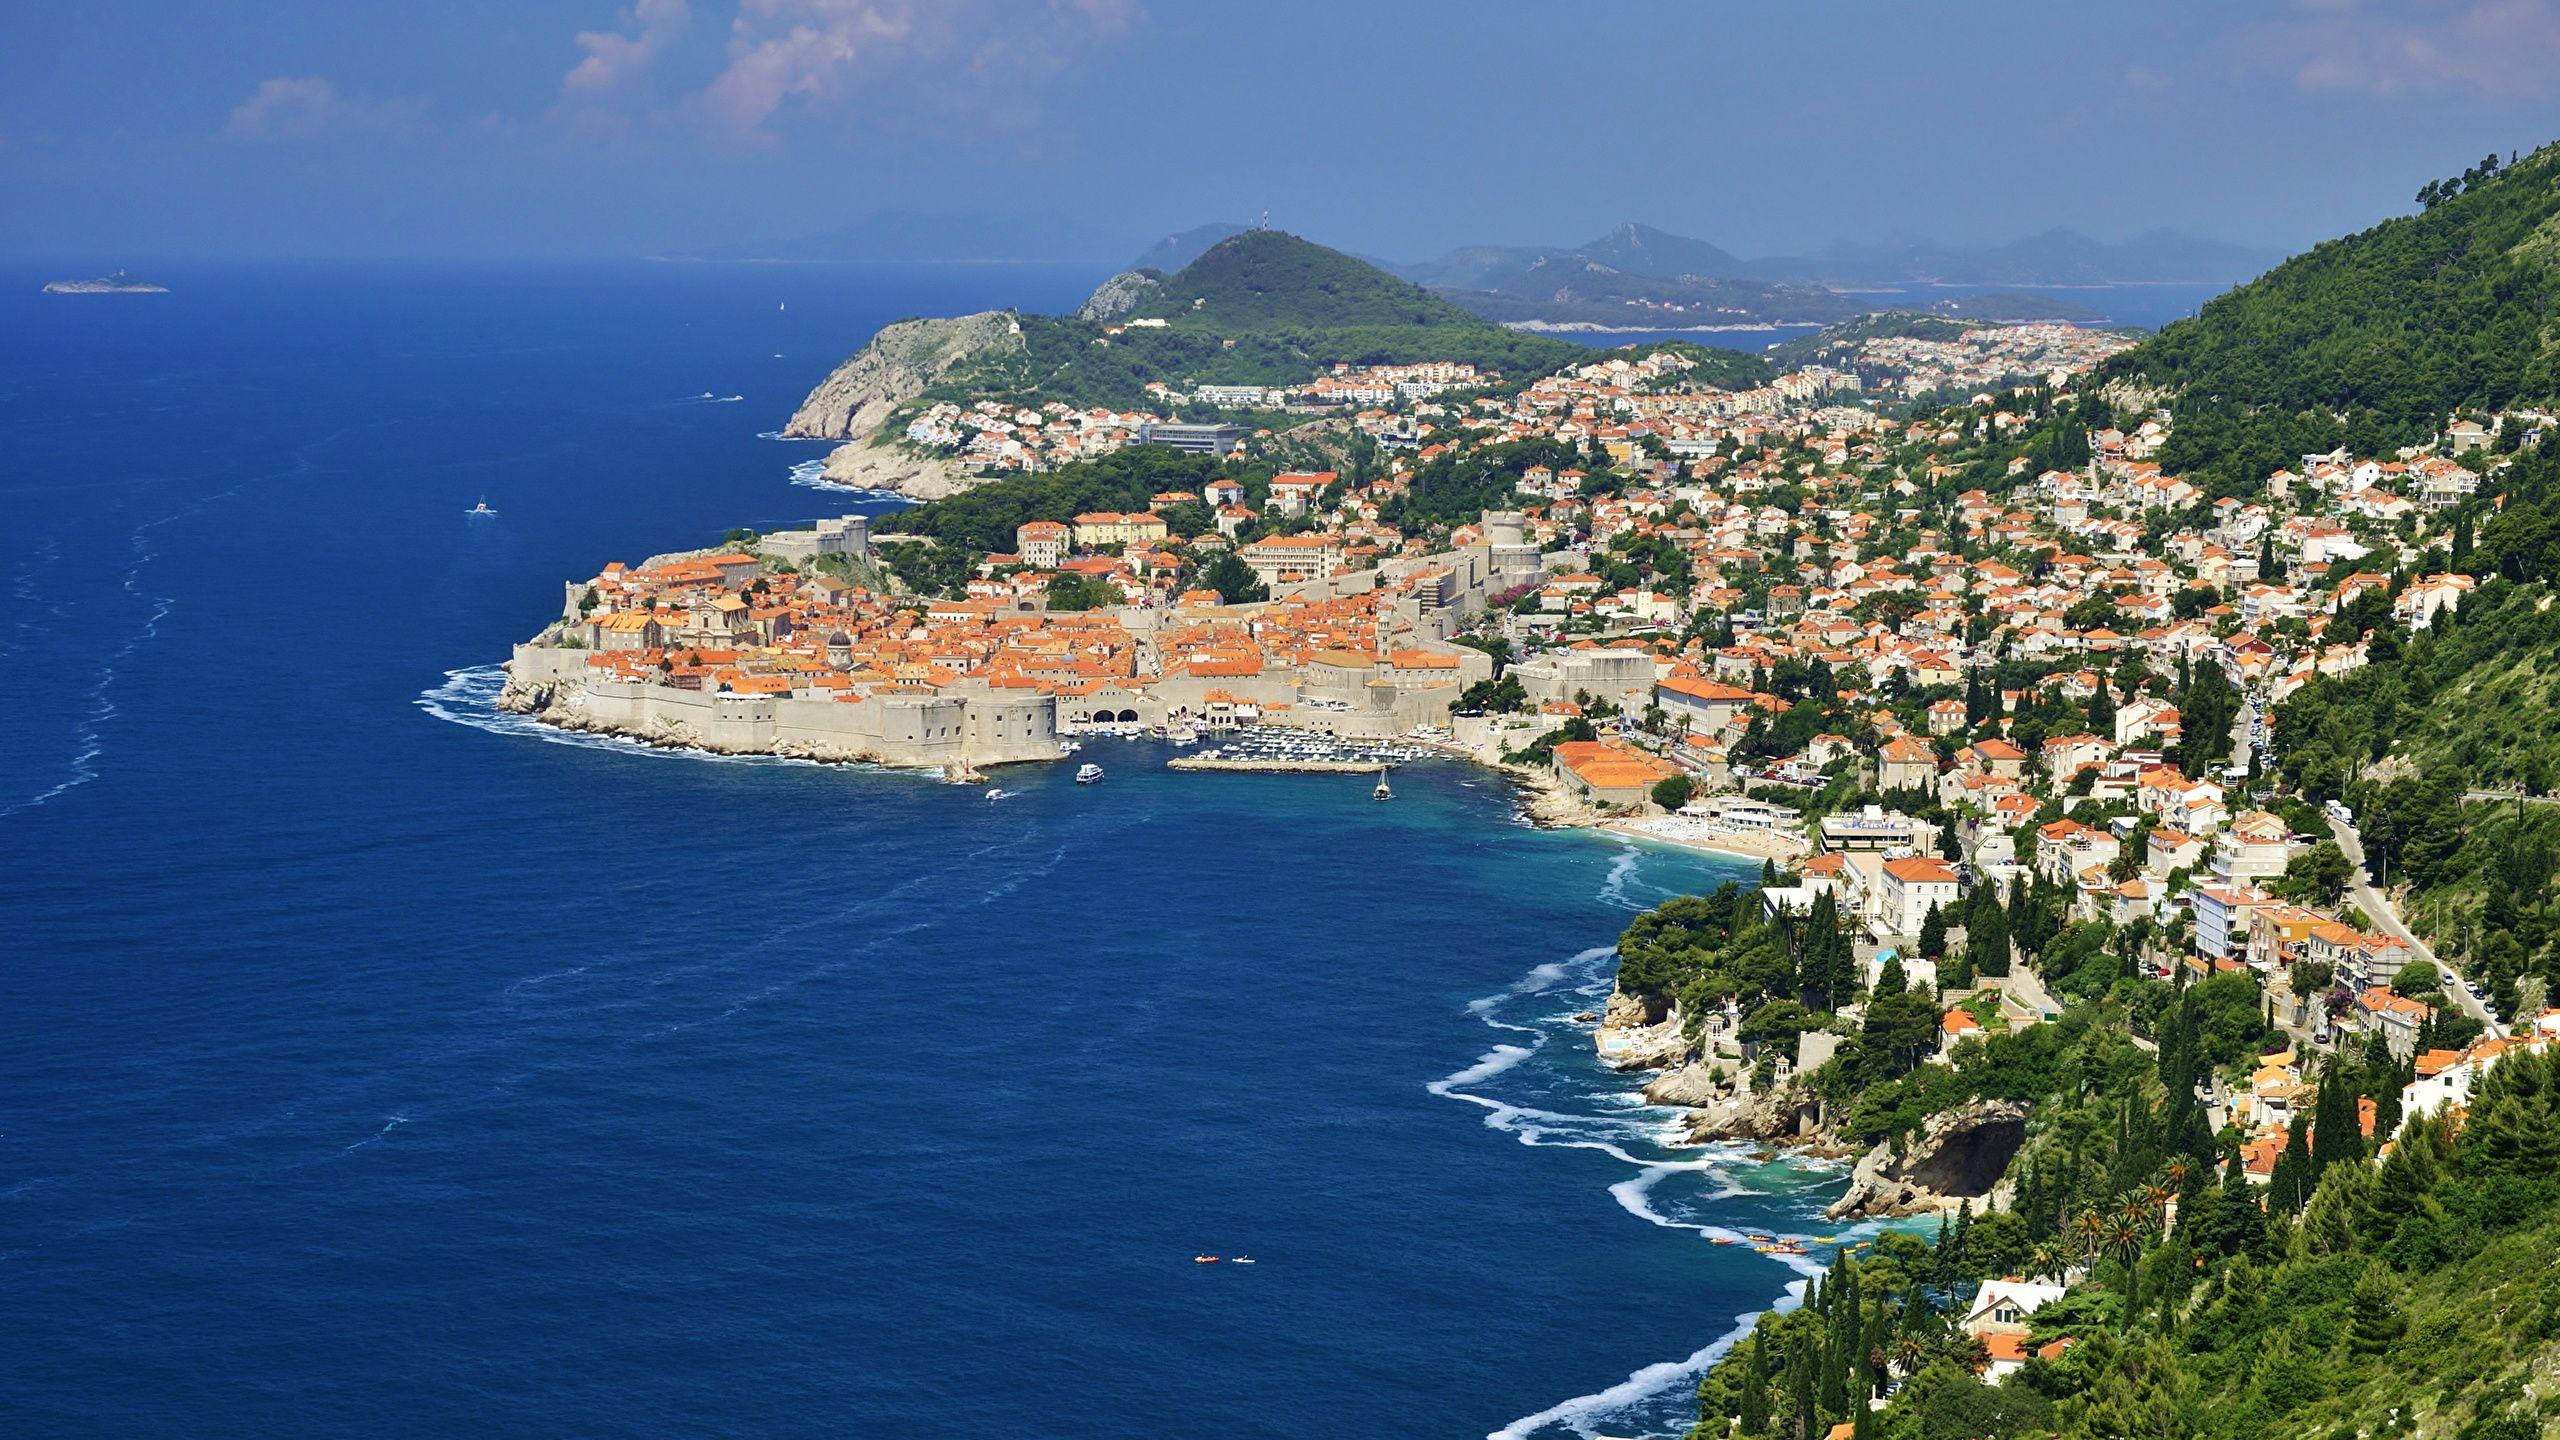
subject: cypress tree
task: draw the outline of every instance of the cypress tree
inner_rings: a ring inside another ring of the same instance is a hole
[[[1739,1411],[1739,1428],[1744,1435],[1758,1436],[1768,1433],[1770,1418],[1766,1385],[1766,1368],[1762,1345],[1762,1332],[1757,1328],[1745,1342],[1739,1361],[1741,1392]]]
[[[1789,1407],[1795,1440],[1812,1440],[1819,1433],[1816,1405],[1816,1393],[1819,1335],[1809,1329],[1800,1332],[1791,1352],[1789,1379]]]
[[[2356,1092],[2349,1082],[2345,1066],[2334,1061],[2322,1075],[2314,1113],[2310,1179],[2315,1186],[2320,1173],[2340,1161],[2363,1158]]]
[[[2312,1118],[2309,1114],[2297,1113],[2289,1127],[2286,1144],[2275,1166],[2269,1187],[2269,1203],[2271,1210],[2279,1206],[2284,1213],[2298,1213],[2306,1202],[2316,1176],[2308,1137]]]
[[[1918,936],[1918,950],[1923,957],[1935,960],[1943,957],[1946,952],[1946,925],[1939,906],[1933,903],[1924,917]]]

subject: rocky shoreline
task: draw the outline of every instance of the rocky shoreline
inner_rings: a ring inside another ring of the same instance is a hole
[[[2014,1101],[1979,1101],[1933,1118],[1915,1134],[1862,1147],[1840,1134],[1830,1105],[1794,1076],[1754,1091],[1742,1066],[1698,1052],[1676,1004],[1657,1005],[1613,987],[1606,1011],[1589,1017],[1600,1060],[1616,1070],[1652,1072],[1641,1092],[1646,1103],[1689,1111],[1678,1123],[1679,1144],[1755,1143],[1813,1159],[1855,1160],[1846,1191],[1823,1212],[1832,1220],[1875,1219],[1943,1213],[1968,1205],[1978,1210],[2003,1208],[2009,1203],[2008,1163],[2025,1141],[2028,1107]]]

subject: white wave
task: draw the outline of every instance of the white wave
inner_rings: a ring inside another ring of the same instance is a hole
[[[1466,1009],[1488,1027],[1526,1040],[1498,1044],[1472,1064],[1425,1087],[1433,1094],[1483,1109],[1484,1123],[1528,1147],[1578,1149],[1602,1153],[1633,1171],[1606,1189],[1625,1212],[1655,1226],[1733,1245],[1749,1239],[1739,1230],[1665,1211],[1653,1192],[1672,1177],[1687,1177],[1698,1185],[1698,1198],[1709,1202],[1760,1193],[1732,1175],[1744,1152],[1733,1146],[1706,1147],[1674,1160],[1661,1157],[1680,1143],[1676,1110],[1649,1104],[1631,1087],[1591,1096],[1593,1111],[1571,1113],[1484,1094],[1480,1088],[1524,1063],[1559,1035],[1575,1037],[1573,1010],[1549,1011],[1532,1024],[1505,1017],[1511,1003],[1564,992],[1587,1000],[1611,989],[1614,946],[1598,946],[1533,968],[1507,988],[1469,1003]],[[1525,1440],[1558,1427],[1587,1440],[1597,1440],[1596,1424],[1667,1396],[1711,1367],[1757,1321],[1757,1313],[1741,1316],[1730,1331],[1682,1359],[1643,1366],[1615,1385],[1561,1402],[1492,1432],[1488,1440]],[[1642,908],[1629,894],[1643,851],[1631,845],[1614,860],[1599,889],[1599,898],[1629,908]],[[1808,1280],[1822,1269],[1813,1256],[1764,1255],[1797,1273],[1775,1304],[1780,1309],[1799,1302]]]
[[[1596,1433],[1591,1427],[1596,1421],[1662,1395],[1702,1375],[1753,1329],[1762,1311],[1741,1316],[1731,1329],[1683,1359],[1653,1363],[1631,1373],[1625,1380],[1594,1393],[1577,1397],[1520,1418],[1487,1435],[1487,1440],[1529,1440],[1543,1430],[1560,1425],[1589,1440]],[[1800,1303],[1807,1281],[1799,1280],[1789,1285],[1782,1300],[1770,1308],[1782,1311]]]
[[[1591,948],[1563,961],[1550,962],[1534,967],[1521,979],[1503,991],[1468,1002],[1467,1010],[1480,1017],[1509,1000],[1544,992],[1562,981],[1574,968],[1586,965],[1615,953],[1614,945]]]
[[[1459,1086],[1478,1083],[1508,1070],[1534,1053],[1534,1047],[1498,1045],[1471,1065],[1426,1087],[1434,1094],[1446,1097]]]
[[[847,495],[868,501],[904,501],[908,498],[896,492],[846,484],[824,478],[825,458],[794,463],[790,468],[790,483],[796,486],[824,491],[832,494]]]
[[[1626,844],[1617,858],[1613,862],[1599,889],[1599,898],[1620,907],[1640,910],[1646,908],[1632,899],[1626,892],[1626,884],[1633,876],[1641,861],[1643,851],[1631,844]]]
[[[754,754],[730,754],[691,747],[654,745],[620,736],[569,730],[496,708],[494,702],[506,683],[503,665],[494,664],[447,671],[445,683],[427,690],[411,702],[435,718],[490,733],[575,747],[651,757],[742,764],[821,768],[831,765],[876,770],[888,768],[861,762],[831,762],[800,757]]]

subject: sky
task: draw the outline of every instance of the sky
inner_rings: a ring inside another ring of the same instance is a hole
[[[2560,0],[2157,0],[2111,5],[1913,0],[1555,0],[399,0],[15,0],[0,7],[0,253],[29,257],[632,257],[801,237],[894,211],[1027,225],[1070,259],[1123,259],[1160,234],[1208,221],[1257,219],[1360,253],[1418,259],[1464,243],[1576,243],[1630,218],[1756,255],[1903,236],[1986,243],[2065,225],[2110,240],[2161,227],[2259,246],[2297,248],[2407,210],[2421,182],[2560,137]]]

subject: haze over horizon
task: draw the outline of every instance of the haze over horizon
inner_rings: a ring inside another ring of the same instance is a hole
[[[1905,236],[1979,245],[2066,226],[2111,241],[2162,228],[2255,247],[2292,250],[2406,210],[2422,182],[2560,135],[2560,0],[2299,0],[2231,6],[2179,0],[2129,14],[1992,2],[1957,13],[1860,1],[1775,15],[1722,7],[1420,3],[1373,9],[1117,0],[466,0],[412,12],[284,0],[242,12],[112,0],[86,7],[14,6],[0,28],[0,252],[25,257],[616,257],[749,246],[910,213],[1054,234],[1060,258],[1113,260],[1202,222],[1257,218],[1356,253],[1417,260],[1463,244],[1577,244],[1631,218],[1754,256]]]

